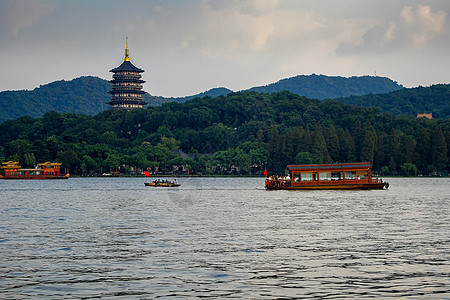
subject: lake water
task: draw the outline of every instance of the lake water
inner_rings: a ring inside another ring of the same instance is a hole
[[[450,299],[450,178],[389,179],[390,190],[356,191],[265,191],[263,178],[179,178],[180,188],[153,188],[144,186],[145,178],[71,178],[58,181],[0,181],[0,299],[74,299],[105,298],[130,299],[221,298],[271,299],[275,298],[330,299],[394,298],[411,299]]]

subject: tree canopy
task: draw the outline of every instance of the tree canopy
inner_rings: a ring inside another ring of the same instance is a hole
[[[438,174],[449,171],[450,120],[429,119],[383,114],[379,108],[366,108],[348,105],[334,100],[321,101],[310,99],[286,91],[269,94],[250,92],[231,93],[226,96],[197,98],[185,103],[166,103],[160,106],[129,111],[121,110],[107,110],[94,116],[69,113],[48,112],[41,118],[23,117],[0,124],[0,160],[19,160],[23,166],[31,166],[34,162],[58,161],[73,174],[87,175],[113,171],[129,174],[144,170],[160,173],[184,173],[219,174],[261,174],[266,166],[270,172],[281,172],[288,163],[320,163],[370,161],[376,173],[409,175],[422,174]]]

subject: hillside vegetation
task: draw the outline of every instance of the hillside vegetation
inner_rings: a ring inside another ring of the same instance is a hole
[[[429,87],[420,87],[408,89],[404,89],[386,94],[368,95],[336,99],[337,100],[349,104],[370,107],[368,106],[379,107],[384,112],[391,113],[395,115],[400,115],[417,116],[418,113],[432,113],[433,117],[446,119],[450,119],[450,84],[440,84]]]
[[[313,75],[301,75],[281,80],[275,83],[264,86],[251,88],[250,91],[255,91],[263,93],[267,93],[280,92],[286,90],[299,95],[314,99],[318,99],[322,100],[361,95],[372,94],[383,94],[402,89],[403,87],[390,79],[385,77],[370,76],[352,77],[329,76],[312,74]]]
[[[70,113],[47,112],[42,118],[23,117],[0,124],[0,160],[19,160],[23,166],[32,166],[35,162],[60,161],[73,174],[89,175],[107,171],[129,173],[137,169],[166,174],[178,173],[225,174],[261,174],[266,166],[270,173],[281,172],[288,163],[322,163],[368,161],[374,164],[374,171],[382,174],[423,175],[446,173],[449,168],[450,130],[450,120],[437,120],[382,114],[380,109],[356,107],[331,100],[322,101],[309,99],[289,92],[266,94],[251,92],[240,92],[214,98],[197,98],[185,103],[166,103],[160,106],[130,111],[108,110],[93,116]]]
[[[58,81],[42,86],[31,91],[8,91],[0,92],[0,123],[6,120],[13,119],[26,115],[39,118],[49,111],[70,112],[90,115],[94,115],[107,109],[110,96],[111,84],[106,80],[95,77],[87,76],[68,81]],[[322,75],[310,75],[308,76],[298,76],[280,81],[264,87],[256,87],[252,89],[261,92],[278,92],[286,90],[311,98],[323,99],[328,98],[333,98],[370,93],[385,93],[402,88],[397,84],[388,78],[366,76],[346,78],[342,77],[330,77]],[[156,106],[168,102],[185,102],[198,97],[227,95],[233,91],[222,87],[212,89],[196,95],[176,98],[167,98],[146,94],[143,99],[151,106]]]
[[[31,91],[24,90],[22,91],[8,91],[0,92],[0,122],[10,119],[14,119],[25,115],[35,117],[39,117],[49,111],[68,112],[93,115],[103,111],[108,108],[107,103],[111,97],[108,93],[111,89],[111,85],[108,81],[95,77],[81,77],[70,81],[61,80],[41,86]]]

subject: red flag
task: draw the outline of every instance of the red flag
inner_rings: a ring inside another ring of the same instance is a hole
[[[148,177],[150,176],[149,172],[145,171],[144,170],[144,174],[147,178]]]
[[[267,169],[266,167],[263,173],[267,178]]]

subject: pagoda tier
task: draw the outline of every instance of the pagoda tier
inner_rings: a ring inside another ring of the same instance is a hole
[[[126,109],[141,108],[148,103],[143,101],[143,96],[147,92],[142,91],[144,80],[141,80],[141,74],[145,71],[134,66],[131,62],[129,57],[128,40],[126,41],[125,58],[122,64],[118,67],[109,71],[114,73],[113,78],[110,82],[112,85],[112,90],[108,93],[112,94],[110,103],[109,101],[110,108]]]

